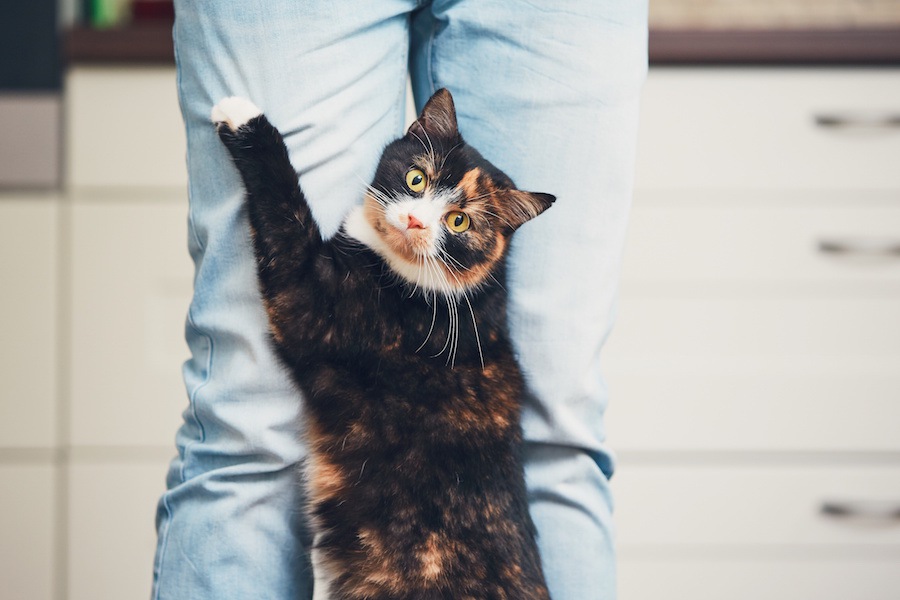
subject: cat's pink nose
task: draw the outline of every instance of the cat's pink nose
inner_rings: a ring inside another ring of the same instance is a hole
[[[424,224],[414,216],[409,213],[407,223],[407,229],[425,229]]]

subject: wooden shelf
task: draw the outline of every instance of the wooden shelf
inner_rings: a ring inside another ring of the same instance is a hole
[[[814,65],[845,64],[900,65],[900,29],[850,29],[846,30],[651,30],[649,38],[649,63],[656,65],[713,65],[744,64],[787,65],[793,64]],[[65,36],[65,57],[69,64],[99,63],[170,64],[174,62],[171,22],[162,22],[102,30],[79,27],[68,30]]]

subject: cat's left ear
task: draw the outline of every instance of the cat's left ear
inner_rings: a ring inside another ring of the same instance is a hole
[[[459,135],[455,107],[451,94],[445,87],[435,92],[426,104],[417,120],[409,127],[407,134],[415,135],[422,139],[431,138],[455,138]]]
[[[507,197],[508,199],[505,208],[507,222],[515,229],[544,212],[555,202],[556,197],[550,194],[537,192],[530,192],[518,190],[509,190]]]

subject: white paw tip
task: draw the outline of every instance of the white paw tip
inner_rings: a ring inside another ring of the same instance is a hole
[[[234,132],[240,127],[252,119],[262,114],[262,111],[253,103],[245,98],[233,96],[225,98],[213,107],[211,114],[211,119],[214,124],[224,123]]]

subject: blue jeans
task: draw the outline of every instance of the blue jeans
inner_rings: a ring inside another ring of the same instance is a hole
[[[556,194],[557,205],[515,235],[509,279],[511,331],[531,390],[525,406],[526,474],[548,585],[556,600],[613,599],[616,592],[610,493],[611,456],[604,444],[603,416],[608,396],[600,372],[600,351],[613,319],[616,285],[631,193],[639,92],[646,70],[646,6],[644,0],[422,0],[177,0],[175,33],[180,101],[187,130],[190,185],[190,250],[196,265],[195,291],[185,331],[192,355],[183,368],[190,403],[177,436],[178,454],[168,473],[168,490],[159,502],[153,599],[310,599],[313,583],[308,560],[309,533],[302,517],[297,468],[305,453],[298,431],[303,405],[267,343],[239,177],[208,119],[213,105],[227,95],[245,96],[261,107],[284,135],[315,216],[326,234],[336,231],[345,212],[360,200],[384,144],[403,132],[406,72],[410,72],[418,107],[440,86],[454,94],[462,135],[524,189]]]

